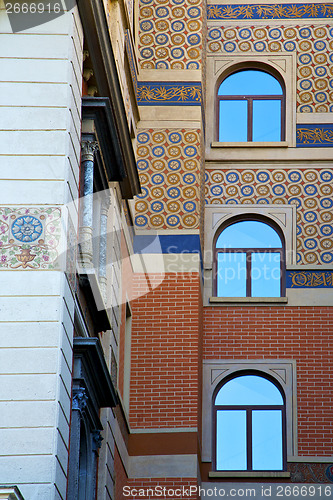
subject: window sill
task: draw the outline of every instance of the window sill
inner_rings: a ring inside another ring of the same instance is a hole
[[[225,147],[232,148],[238,147],[243,148],[279,148],[286,148],[290,145],[288,141],[280,141],[278,142],[212,142],[211,145],[212,148],[227,148]]]
[[[243,478],[241,477],[248,478],[290,478],[290,472],[276,471],[268,471],[266,472],[260,471],[246,472],[248,471],[236,472],[232,472],[224,471],[226,472],[218,471],[209,471],[209,478]]]
[[[253,303],[257,304],[260,303],[266,303],[273,304],[275,303],[284,304],[288,302],[288,297],[209,297],[209,303],[223,303],[230,304],[238,303],[242,304]]]

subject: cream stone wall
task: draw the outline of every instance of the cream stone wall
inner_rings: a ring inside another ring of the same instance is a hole
[[[0,1],[0,101],[1,109],[0,128],[1,196],[0,219],[1,224],[0,267],[1,292],[0,329],[1,360],[0,379],[0,484],[17,485],[25,499],[65,500],[66,494],[70,412],[74,303],[72,293],[65,274],[66,262],[67,226],[75,235],[77,224],[77,198],[80,149],[81,75],[83,40],[82,29],[76,8],[67,12],[56,20],[13,34],[3,5]],[[32,236],[24,238],[24,230]],[[36,232],[29,232],[33,225]]]

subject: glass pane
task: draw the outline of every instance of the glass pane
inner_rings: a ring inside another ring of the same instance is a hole
[[[271,141],[281,141],[281,100],[253,100],[253,142],[264,141],[264,142]]]
[[[281,294],[281,276],[280,257],[280,253],[274,252],[267,252],[263,253],[259,252],[251,254],[251,296],[256,297],[279,297]]]
[[[252,415],[252,450],[253,470],[283,470],[282,436],[282,410],[253,410]]]
[[[246,410],[228,410],[226,411],[217,411],[217,424],[216,447],[216,464],[217,470],[247,470],[246,437]]]
[[[220,100],[219,119],[219,141],[224,142],[247,142],[247,101],[239,100]]]
[[[246,297],[246,253],[239,253],[230,252],[226,253],[219,253],[217,256],[217,297]]]
[[[256,375],[244,375],[232,379],[222,386],[216,397],[215,402],[216,405],[280,405],[284,405],[282,396],[278,388],[271,382],[267,379]]]
[[[233,95],[282,95],[282,89],[280,83],[271,75],[263,71],[257,70],[243,70],[232,74],[225,79],[221,84],[219,88],[218,95],[230,96]]]
[[[243,221],[232,224],[222,231],[216,242],[216,248],[282,248],[282,243],[280,237],[272,227],[265,223],[257,221]]]

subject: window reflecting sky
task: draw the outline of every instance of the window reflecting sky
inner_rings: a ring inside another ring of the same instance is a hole
[[[217,258],[218,273],[217,280],[217,295],[223,297],[223,296],[234,297],[246,297],[246,253],[218,253]]]
[[[262,142],[275,141],[281,141],[281,100],[267,100],[253,100],[253,136],[252,140],[255,142],[264,141]],[[235,118],[231,118],[231,123]]]
[[[283,405],[283,398],[278,388],[270,381],[262,377],[255,375],[244,375],[232,379],[222,386],[216,397],[215,404],[220,405]]]
[[[218,470],[247,470],[246,421],[246,410],[229,410],[227,411],[217,411],[217,448],[216,465]]]
[[[284,402],[281,392],[272,382],[265,378],[257,375],[241,375],[230,380],[220,388],[215,400],[215,405],[223,407],[216,411],[216,470],[283,470],[283,444],[282,409],[270,409],[271,406],[283,406]],[[248,454],[252,455],[252,467],[247,461]],[[222,406],[239,406],[239,408],[226,409]],[[268,407],[264,409],[254,409],[256,405]],[[245,410],[245,406],[253,407]]]
[[[253,469],[260,470],[282,470],[283,466],[282,438],[282,414],[281,410],[253,410],[252,415],[252,451]]]
[[[272,252],[264,253],[259,252],[251,254],[251,296],[256,297],[279,297],[281,293],[281,277],[280,254]]]
[[[222,231],[217,240],[216,248],[282,248],[282,243],[280,237],[272,227],[262,222],[256,221],[243,221],[232,224]]]
[[[248,105],[247,101],[235,100],[223,100],[218,104],[220,105],[219,134],[219,140],[223,142],[245,142],[248,140],[247,135],[248,126],[247,119],[248,121],[247,112]]]
[[[232,74],[225,79],[221,84],[219,88],[218,95],[230,96],[235,95],[282,95],[282,89],[280,83],[271,75],[265,72],[258,70],[243,70]]]

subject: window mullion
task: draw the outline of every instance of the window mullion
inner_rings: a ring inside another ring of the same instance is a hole
[[[251,142],[252,142],[253,138],[253,99],[251,98],[247,98],[248,104],[248,118],[247,116],[248,122],[248,141]]]
[[[252,466],[253,468],[252,461],[252,410],[247,408],[246,412],[247,430],[246,428],[247,434],[247,469],[248,471],[252,471]]]
[[[246,254],[246,296],[249,297],[251,296],[251,287],[252,289],[251,280],[251,273],[252,261],[251,263],[252,257],[252,253],[251,251],[247,251]]]

